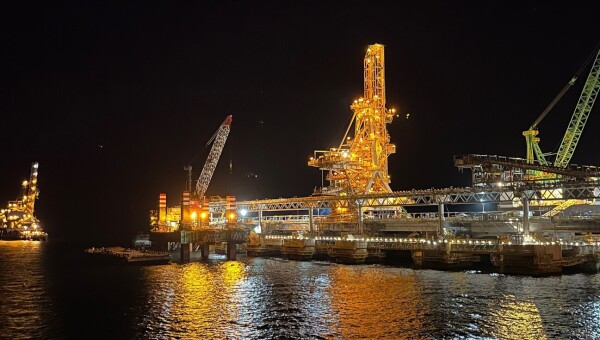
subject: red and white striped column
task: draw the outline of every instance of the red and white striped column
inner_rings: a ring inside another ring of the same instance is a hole
[[[166,224],[167,204],[166,197],[166,193],[160,193],[159,196],[159,224],[164,225]]]
[[[236,196],[226,196],[226,213],[227,223],[235,225],[237,222],[236,200]]]
[[[182,204],[181,219],[182,225],[189,225],[192,221],[191,213],[190,198],[190,192],[188,191],[183,191],[182,196]]]

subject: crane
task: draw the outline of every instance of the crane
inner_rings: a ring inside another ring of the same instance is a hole
[[[594,51],[579,70],[575,76],[569,81],[556,97],[534,122],[529,129],[523,132],[526,141],[527,149],[527,160],[531,165],[537,161],[541,165],[552,165],[556,167],[563,168],[567,167],[573,155],[597,96],[600,89],[600,45],[598,45]],[[539,147],[538,126],[548,113],[566,92],[570,87],[574,85],[580,73],[592,59],[595,52],[597,54],[584,86],[581,94],[561,143],[558,151],[552,163],[545,158],[551,154],[543,153]]]
[[[204,197],[205,194],[217,164],[229,134],[232,120],[232,115],[228,115],[215,133],[206,144],[206,146],[213,142],[210,152],[196,184],[194,195],[199,198]],[[191,167],[187,168],[185,170],[191,171]]]

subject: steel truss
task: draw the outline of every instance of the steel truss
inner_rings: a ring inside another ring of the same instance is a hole
[[[470,169],[472,173],[472,181],[473,185],[489,184],[495,184],[499,183],[511,185],[521,185],[525,183],[540,182],[548,182],[550,181],[558,183],[562,182],[587,181],[595,177],[600,177],[600,167],[596,166],[582,165],[571,164],[565,167],[559,167],[550,165],[534,164],[529,163],[526,159],[492,155],[484,155],[471,154],[467,155],[460,155],[454,156],[454,165],[461,170],[466,169]]]
[[[429,206],[441,204],[466,204],[511,202],[515,200],[525,199],[530,200],[548,201],[574,199],[595,199],[600,197],[600,181],[596,180],[568,184],[524,185],[518,188],[504,187],[482,189],[478,188],[458,188],[398,191],[390,193],[383,193],[363,195],[335,196],[319,196],[301,197],[246,201],[237,201],[237,210],[248,212],[287,211],[307,210],[314,209],[350,208],[359,206],[364,208],[369,207],[425,206]]]

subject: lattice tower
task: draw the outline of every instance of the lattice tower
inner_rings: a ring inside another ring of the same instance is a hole
[[[353,112],[353,117],[338,148],[332,148],[326,151],[315,150],[314,157],[310,158],[308,165],[328,171],[327,179],[330,183],[329,187],[322,188],[323,193],[342,195],[391,192],[388,170],[388,155],[395,153],[395,145],[390,143],[390,137],[386,128],[386,124],[391,123],[395,112],[386,108],[384,45],[375,44],[368,47],[364,60],[364,96],[354,101],[350,107]],[[348,135],[354,125],[354,136]]]
[[[35,205],[35,201],[38,195],[39,191],[37,187],[37,181],[39,162],[34,162],[31,167],[30,178],[26,189],[26,193],[23,197],[23,201],[25,204],[25,211],[33,217]]]

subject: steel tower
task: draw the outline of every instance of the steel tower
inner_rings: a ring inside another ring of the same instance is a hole
[[[332,148],[326,151],[316,150],[307,164],[327,171],[327,179],[331,184],[327,187],[322,188],[322,193],[340,195],[391,192],[388,170],[388,155],[395,153],[395,145],[390,143],[390,137],[386,128],[386,124],[391,123],[395,112],[386,108],[384,45],[376,44],[368,46],[364,61],[364,96],[354,101],[350,107],[353,112],[353,117],[338,148]],[[354,136],[348,135],[354,125]]]

